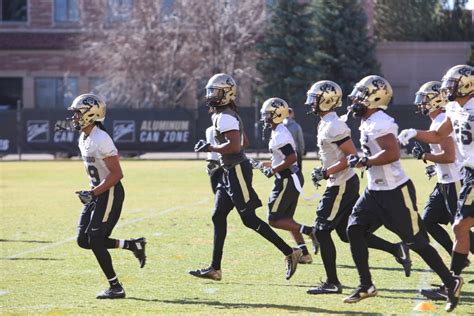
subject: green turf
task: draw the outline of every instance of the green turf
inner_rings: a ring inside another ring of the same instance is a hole
[[[312,265],[300,266],[291,281],[285,281],[283,258],[279,252],[257,234],[242,225],[237,214],[233,211],[228,218],[228,231],[223,260],[223,281],[217,282],[195,279],[187,274],[188,269],[204,267],[209,264],[212,250],[212,227],[211,216],[213,200],[203,161],[122,161],[126,194],[122,216],[112,236],[118,238],[146,236],[148,261],[144,269],[140,269],[132,253],[124,250],[112,250],[115,268],[127,292],[127,300],[97,301],[94,295],[108,285],[91,251],[80,249],[74,239],[77,221],[81,206],[73,191],[87,188],[86,176],[81,161],[52,162],[4,162],[0,163],[0,193],[1,209],[0,232],[0,313],[5,314],[114,314],[199,313],[203,314],[236,313],[268,314],[273,313],[410,313],[421,298],[417,294],[418,287],[440,282],[437,276],[427,270],[426,264],[413,253],[414,271],[412,277],[406,279],[401,268],[389,254],[371,250],[370,260],[374,282],[379,291],[379,296],[353,305],[344,304],[342,300],[359,282],[347,244],[337,241],[338,255],[338,274],[344,286],[343,295],[313,296],[305,294],[307,288],[324,278],[324,271],[319,254]],[[425,179],[423,163],[404,159],[403,164],[417,188],[420,210],[436,181]],[[317,199],[310,201],[301,200],[295,218],[303,223],[313,224]],[[466,284],[457,314],[466,314],[474,310],[474,284]],[[254,173],[254,185],[264,204],[273,183],[260,174]],[[306,196],[314,193],[309,174],[316,161],[305,161]],[[399,240],[383,228],[376,233],[394,242]],[[266,210],[264,206],[258,210],[258,215],[266,220]],[[444,303],[434,303],[437,312],[443,312]],[[468,268],[465,279],[474,279],[472,268]],[[280,235],[293,244],[287,232],[279,231]],[[444,251],[439,251],[447,263],[448,257]]]

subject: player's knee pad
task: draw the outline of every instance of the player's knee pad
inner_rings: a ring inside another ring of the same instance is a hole
[[[88,235],[82,234],[78,236],[76,241],[77,241],[78,246],[84,249],[91,249],[90,242],[89,244],[89,239]]]

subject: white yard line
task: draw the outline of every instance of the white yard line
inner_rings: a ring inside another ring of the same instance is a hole
[[[73,236],[61,241],[56,242],[45,246],[35,248],[28,250],[3,258],[4,259],[13,259],[27,255],[27,254],[41,252],[41,251],[57,247],[76,239],[76,236]],[[188,207],[188,206],[180,205],[182,206],[177,206],[165,209],[160,212],[139,218],[128,220],[120,223],[115,227],[121,227],[125,226],[139,222],[155,217],[168,214],[177,210],[178,209]],[[210,199],[206,198],[193,204],[194,205],[198,205],[206,203]]]

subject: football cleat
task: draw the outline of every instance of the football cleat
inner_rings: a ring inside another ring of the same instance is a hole
[[[447,288],[443,285],[439,286],[441,287],[428,289],[423,289],[419,290],[420,294],[433,301],[446,301],[448,296]]]
[[[98,293],[96,297],[98,299],[114,299],[125,298],[125,292],[122,286],[114,288],[112,287],[111,287],[103,291]]]
[[[311,288],[307,290],[307,294],[319,295],[320,294],[338,294],[342,293],[342,285],[339,283],[335,284],[326,282],[323,282],[318,286]]]
[[[409,250],[408,246],[405,243],[401,242],[397,244],[398,247],[396,255],[395,254],[396,261],[402,265],[405,273],[406,277],[409,277],[411,273],[412,262],[410,258]]]
[[[214,280],[219,282],[222,278],[222,274],[221,270],[216,270],[212,267],[208,267],[208,268],[193,270],[189,271],[189,275],[190,274],[196,277]]]
[[[317,254],[319,250],[320,244],[315,235],[313,230],[309,236],[312,242],[313,248],[313,252],[315,255]]]
[[[302,255],[302,250],[300,249],[293,249],[293,252],[289,255],[285,257],[286,275],[286,280],[288,280],[292,277],[295,272],[300,259]]]
[[[448,293],[447,302],[445,308],[446,311],[449,312],[453,311],[455,309],[459,302],[461,293],[461,289],[463,285],[463,279],[459,276],[453,275],[454,283],[453,282],[453,287],[449,288],[448,286],[447,291],[447,295]]]
[[[355,303],[363,299],[369,298],[377,295],[377,291],[374,285],[368,286],[364,286],[360,285],[351,295],[345,298],[344,298],[343,302],[348,303]]]
[[[131,239],[131,243],[133,244],[133,252],[135,256],[138,260],[140,265],[140,268],[143,268],[146,263],[146,256],[145,251],[146,239],[143,237],[135,239]]]
[[[313,260],[310,254],[306,254],[308,255],[302,255],[299,260],[298,263],[301,264],[310,264],[314,261]]]

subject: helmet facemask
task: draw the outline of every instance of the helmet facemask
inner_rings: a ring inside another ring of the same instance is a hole
[[[275,113],[268,112],[265,112],[261,113],[261,122],[263,123],[263,127],[264,129],[268,129],[272,127],[273,120],[274,114]]]
[[[207,106],[212,107],[217,107],[221,105],[222,105],[222,101],[224,97],[225,93],[223,89],[217,88],[206,88],[206,94],[205,99],[206,97]]]
[[[349,111],[352,112],[354,117],[363,117],[366,113],[368,109],[368,102],[367,97],[369,96],[368,92],[368,88],[364,86],[360,86],[356,85],[351,93],[348,97],[352,103],[348,108]]]
[[[458,79],[453,78],[443,79],[440,91],[443,98],[447,99],[449,101],[455,101],[455,99],[463,96],[458,94],[458,85],[459,79]]]
[[[307,110],[306,114],[311,114],[318,115],[319,112],[321,112],[320,105],[322,97],[322,94],[308,94],[305,104],[307,108]]]

